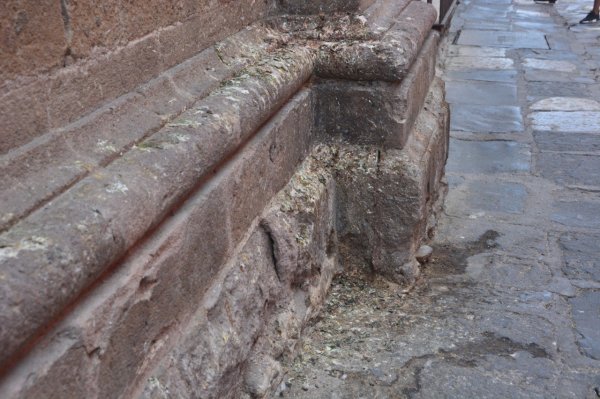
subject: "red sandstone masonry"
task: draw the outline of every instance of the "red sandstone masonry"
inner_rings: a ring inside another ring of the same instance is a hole
[[[38,9],[38,1],[26,0],[24,5],[15,1],[0,7],[8,15],[0,15],[4,40],[0,42],[0,60],[7,65],[0,65],[0,97],[3,105],[0,111],[0,155],[18,147],[47,132],[49,128],[59,128],[89,113],[155,77],[160,73],[194,55],[218,41],[222,40],[269,13],[271,9],[270,3],[249,0],[214,4],[212,8],[186,1],[135,1],[129,5],[97,3],[91,0],[67,2],[66,11],[61,11],[61,0],[45,0]],[[39,94],[25,96],[23,91],[25,87]]]
[[[1,286],[3,300],[0,307],[0,361],[6,361],[12,352],[11,348],[17,348],[41,326],[47,323],[83,289],[91,283],[152,227],[157,225],[171,208],[180,201],[227,156],[233,152],[278,108],[308,79],[311,73],[313,59],[310,52],[298,48],[294,57],[282,51],[278,62],[282,69],[273,66],[263,65],[269,79],[249,75],[240,77],[236,85],[225,86],[215,92],[154,136],[108,166],[80,182],[57,200],[41,209],[0,236],[6,281],[15,281]],[[30,277],[26,280],[19,277],[24,273]],[[36,301],[24,299],[32,296]],[[35,237],[44,237],[41,241]]]
[[[91,176],[81,181],[49,206],[45,206],[1,236],[8,284],[3,286],[5,300],[0,309],[0,348],[3,362],[42,326],[49,322],[80,292],[150,229],[157,225],[171,208],[185,197],[227,154],[231,153],[308,79],[313,70],[314,54],[304,46],[272,54],[270,62],[258,64],[208,97],[193,110],[188,111],[168,127],[103,169],[99,169]],[[421,43],[433,21],[426,17],[409,20],[406,29],[413,44]],[[20,278],[23,272],[31,277],[25,281]],[[23,265],[24,270],[10,265]],[[33,273],[30,267],[42,273]],[[388,76],[383,72],[379,79]],[[165,150],[159,153],[154,148]]]
[[[74,123],[48,134],[0,159],[0,174],[4,176],[0,181],[0,200],[5,206],[0,215],[0,231],[4,230],[56,195],[75,182],[119,156],[131,146],[157,130],[184,110],[216,88],[223,81],[261,57],[267,56],[272,47],[269,31],[258,27],[249,27],[220,43],[215,49],[211,48],[167,71],[162,75],[137,89],[138,95],[130,93]],[[54,170],[62,170],[58,176]]]
[[[292,97],[312,74],[316,60],[314,52],[304,47],[289,46],[284,50],[269,49],[249,54],[240,64],[235,63],[237,50],[244,42],[232,42],[207,53],[215,66],[224,63],[240,68],[266,56],[173,120],[172,116],[212,89],[229,71],[206,64],[200,72],[194,63],[177,67],[132,94],[120,99],[122,106],[99,113],[84,124],[90,135],[79,144],[66,140],[61,131],[52,136],[55,154],[66,142],[72,147],[65,153],[82,157],[72,164],[73,174],[63,180],[49,184],[41,190],[48,200],[61,188],[76,183],[72,188],[15,225],[0,238],[0,254],[4,260],[1,271],[5,279],[16,282],[0,294],[4,308],[0,309],[0,351],[4,359],[47,324],[112,265],[118,278],[124,266],[119,259],[127,252],[161,237],[157,232],[169,223],[169,212],[175,211],[181,218],[180,204],[205,184],[213,173],[221,170],[223,163],[244,144],[269,117]],[[32,355],[55,359],[35,371],[40,383],[26,388],[43,397],[54,382],[60,382],[61,368],[77,367],[73,371],[81,380],[96,384],[98,378],[104,381],[95,393],[102,397],[129,391],[151,367],[173,332],[177,334],[176,324],[163,324],[170,314],[168,307],[180,301],[182,310],[194,305],[214,270],[203,269],[195,275],[195,267],[217,267],[231,247],[245,236],[250,224],[269,199],[289,179],[288,170],[305,155],[295,152],[312,142],[301,133],[310,132],[312,120],[299,111],[274,135],[285,139],[271,141],[242,154],[243,166],[233,171],[228,183],[231,188],[212,197],[201,197],[212,208],[203,215],[185,227],[186,246],[178,246],[161,267],[165,270],[177,263],[182,274],[137,275],[126,283],[136,293],[128,316],[115,324],[114,339],[104,335],[96,341],[103,344],[85,343],[85,351],[81,351],[82,341],[62,323],[57,326],[60,334],[42,339]],[[112,126],[106,137],[111,139],[94,142],[94,120],[101,126],[110,126],[111,113],[124,111],[123,121],[131,110],[140,117],[119,126]],[[399,35],[408,46],[420,46],[429,29],[408,24]],[[203,226],[218,233],[220,226],[211,224],[210,219],[226,219],[227,235],[215,234],[215,241],[208,242],[205,250],[197,245],[209,234],[198,232],[194,226]],[[158,304],[167,310],[154,316],[147,301],[156,292]],[[214,252],[215,260],[203,259],[221,240],[225,243],[222,254]],[[135,370],[114,366],[128,357],[139,365]],[[189,264],[178,263],[179,250],[190,254]],[[133,132],[114,145],[112,141],[124,130]],[[95,293],[111,288],[103,284],[88,299],[95,302]],[[26,169],[17,170],[13,183],[26,173]],[[165,103],[160,100],[166,93],[175,101]],[[101,371],[88,364],[104,361]],[[132,341],[131,331],[138,331],[142,335]],[[283,40],[275,35],[263,44],[268,47],[271,40]],[[116,312],[125,304],[109,304]],[[430,23],[426,18],[413,22],[418,25]],[[416,50],[405,67],[409,67],[417,56]],[[78,310],[64,321],[81,316]],[[222,206],[233,198],[232,209]],[[81,388],[63,381],[76,392]],[[397,78],[407,73],[396,68]],[[376,78],[383,79],[388,72],[382,71]],[[149,257],[153,258],[162,251],[156,249]],[[175,243],[182,239],[177,233],[173,238]],[[101,122],[103,115],[108,115],[107,124]],[[136,124],[147,123],[142,129],[136,129]],[[258,31],[244,31],[249,37]],[[74,125],[74,132],[86,132]],[[96,313],[93,320],[105,320]],[[298,131],[290,132],[290,126],[297,126]],[[89,360],[77,360],[85,354]],[[88,178],[75,182],[88,173]],[[47,161],[54,158],[49,152]],[[117,353],[129,354],[122,358]],[[37,170],[43,169],[43,160]]]
[[[10,397],[15,393],[29,397],[44,397],[59,388],[51,378],[67,371],[75,379],[68,384],[76,391],[85,385],[89,388],[85,397],[92,398],[95,391],[99,398],[128,396],[125,392],[135,386],[164,349],[174,344],[172,336],[178,336],[179,324],[184,324],[198,304],[209,286],[255,218],[261,213],[266,202],[287,183],[296,167],[306,156],[312,138],[313,109],[311,94],[302,90],[285,108],[268,123],[246,147],[198,192],[191,196],[173,218],[169,218],[155,234],[123,261],[117,273],[111,277],[75,312],[56,328],[42,346],[49,345],[14,373],[27,378],[27,383],[15,376],[12,384],[0,386],[0,397]],[[265,184],[258,190],[255,184],[258,180]]]
[[[439,37],[435,32],[428,37],[410,71],[400,83],[375,81],[376,82],[363,82],[332,80],[319,80],[318,89],[317,124],[324,139],[342,137],[358,144],[382,145],[386,148],[403,148],[424,102],[435,73],[435,62]],[[365,110],[364,114],[356,114],[355,109]]]
[[[67,39],[65,33],[60,1],[52,0],[4,0],[0,8],[0,90],[2,90],[7,80],[11,80],[21,75],[30,75],[36,71],[47,70],[61,66],[63,61],[63,56],[67,47]]]

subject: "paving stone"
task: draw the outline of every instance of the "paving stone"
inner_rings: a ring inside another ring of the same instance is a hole
[[[507,20],[495,20],[497,21],[491,20],[474,19],[470,19],[464,24],[463,29],[474,30],[482,29],[486,30],[501,31],[506,31],[511,30],[511,23]]]
[[[543,151],[600,151],[600,135],[581,133],[546,132],[539,132],[537,131],[533,133],[538,148]]]
[[[600,291],[594,291],[590,290],[584,292],[575,298],[571,299],[572,313],[575,323],[577,331],[581,336],[578,343],[582,351],[588,356],[596,360],[600,360]]]
[[[588,98],[566,97],[550,97],[537,101],[530,106],[530,110],[545,111],[600,111],[600,102]]]
[[[519,132],[523,131],[523,125],[520,108],[515,106],[483,106],[459,104],[451,104],[451,130],[458,131],[464,131],[478,133],[502,133]]]
[[[517,88],[515,84],[493,82],[471,81],[450,81],[446,83],[446,100],[450,103],[472,104],[485,105],[517,105]],[[489,93],[495,93],[492,95]]]
[[[490,21],[500,21],[505,20],[511,10],[512,6],[501,5],[497,4],[474,4],[461,14],[467,20],[465,21],[479,24],[480,23],[484,24]]]
[[[530,48],[549,49],[543,33],[534,31],[526,32],[497,31],[477,30],[462,30],[457,44],[480,46],[502,47],[511,48]],[[492,18],[498,18],[497,14]]]
[[[571,50],[571,44],[569,40],[565,36],[558,33],[551,33],[552,31],[556,32],[559,30],[555,30],[549,29],[551,30],[545,30],[546,34],[547,33],[546,37],[549,47],[554,50],[565,51]]]
[[[559,184],[566,185],[593,186],[600,187],[600,156],[548,153],[540,153],[537,158],[536,167],[540,172],[542,177],[552,180]]]
[[[579,227],[600,228],[600,202],[580,201],[558,201],[553,204],[554,211],[551,215],[552,221],[568,226]]]
[[[454,216],[464,216],[471,217],[481,213],[480,211],[499,213],[520,214],[524,212],[525,204],[527,193],[525,186],[517,183],[478,181],[480,180],[469,182],[465,184],[456,185],[449,192],[447,196],[445,205],[447,213]]]
[[[502,82],[515,82],[517,77],[517,71],[513,69],[497,70],[475,69],[465,69],[463,70],[447,70],[445,73],[446,80],[474,80],[479,81]]]
[[[523,64],[525,68],[536,69],[541,69],[559,72],[567,72],[569,73],[577,71],[577,66],[573,63],[568,61],[560,60],[552,60],[532,58],[526,58],[524,64]]]
[[[524,172],[529,171],[531,154],[529,146],[514,142],[508,141],[470,141],[451,139],[450,152],[447,167],[447,172],[468,173],[490,173],[513,172]]]
[[[554,82],[577,83],[594,83],[594,79],[591,77],[576,75],[570,72],[556,71],[552,70],[536,69],[525,69],[525,80],[531,82]]]
[[[535,30],[546,33],[550,32],[554,32],[560,30],[551,22],[544,22],[526,21],[520,20],[522,21],[514,21],[512,25],[517,28],[524,30]]]
[[[448,55],[451,56],[476,57],[494,57],[505,58],[507,50],[503,48],[491,47],[477,47],[467,46],[453,45],[449,48]]]
[[[529,21],[534,20],[537,18],[544,20],[549,20],[549,22],[553,22],[552,21],[548,12],[537,9],[534,10],[530,9],[520,8],[515,9],[515,17],[520,18],[520,17],[524,18]]]
[[[524,213],[525,202],[527,195],[527,190],[522,184],[514,183],[508,183],[486,182],[477,181],[469,183],[469,194],[467,201],[467,206],[473,209],[476,209],[496,212],[517,213]]]
[[[551,131],[588,133],[596,133],[600,132],[600,112],[592,111],[562,112],[564,111],[554,111],[552,112],[534,112],[529,115],[534,129],[542,131]]]
[[[579,56],[571,51],[545,50],[543,49],[519,49],[518,52],[524,58],[535,58],[539,59],[560,60],[566,60],[577,61]]]
[[[568,278],[581,280],[593,280],[600,283],[600,248],[598,244],[600,241],[600,235],[592,234],[566,233],[560,237],[559,243],[563,251],[565,263],[563,267],[563,271]]]
[[[525,90],[529,98],[550,97],[556,96],[569,97],[579,97],[587,95],[589,86],[583,83],[563,82],[553,82],[551,85],[546,82],[533,81],[529,81],[526,86]]]
[[[446,66],[449,70],[474,69],[488,69],[497,70],[510,69],[514,68],[514,63],[512,59],[508,58],[488,57],[461,56],[451,58],[447,61]]]

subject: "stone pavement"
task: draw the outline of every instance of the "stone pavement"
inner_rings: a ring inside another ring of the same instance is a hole
[[[576,23],[591,9],[591,0],[559,0],[555,6],[536,4],[528,0],[467,0],[458,6],[446,41],[441,72],[447,84],[447,97],[452,113],[450,157],[447,166],[449,193],[433,246],[434,250],[421,282],[409,293],[382,280],[346,275],[335,282],[323,315],[307,338],[297,360],[290,365],[278,396],[297,398],[600,398],[600,144],[600,26],[580,26]]]

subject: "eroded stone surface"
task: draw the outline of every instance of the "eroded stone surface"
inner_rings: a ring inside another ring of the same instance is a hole
[[[567,97],[550,97],[537,101],[530,106],[530,110],[543,111],[600,111],[600,102],[589,98]]]
[[[447,92],[447,102],[452,103],[487,105],[513,105],[517,103],[517,88],[515,84],[505,83],[473,81],[450,81],[446,84]],[[462,129],[453,129],[456,130],[464,130]],[[489,121],[492,123],[495,121]]]
[[[560,241],[564,254],[565,264],[563,268],[564,273],[570,278],[582,280],[592,280],[600,282],[600,249],[598,245],[600,238],[597,234],[568,233],[561,236]]]
[[[574,72],[577,70],[577,66],[571,62],[560,60],[550,60],[531,58],[526,58],[524,64],[525,68],[537,69],[541,69],[554,71],[561,72]]]
[[[549,112],[532,112],[530,116],[534,129],[539,130],[553,131],[570,132],[584,132],[597,133],[600,125],[600,112],[590,111],[577,111],[571,112],[555,111]]]
[[[542,32],[532,31],[523,32],[501,31],[473,30],[464,30],[461,33],[457,44],[466,45],[498,47],[513,48],[526,48],[547,49],[548,45]],[[492,18],[498,18],[497,14]]]
[[[452,116],[451,123],[451,130],[456,131],[464,131],[478,133],[494,133],[503,132],[510,133],[523,131],[523,125],[520,108],[516,106],[502,105],[493,106],[491,105],[456,104],[451,105]]]
[[[537,157],[536,167],[540,172],[542,176],[563,185],[572,185],[596,187],[600,187],[600,176],[598,173],[600,166],[600,156],[583,155],[542,153]]]
[[[530,168],[530,158],[531,158],[529,146],[524,145],[513,142],[491,141],[482,142],[451,139],[451,148],[447,168],[448,172],[467,173],[474,173],[527,172]]]
[[[474,69],[508,70],[514,67],[513,60],[506,58],[491,58],[487,57],[465,56],[460,57],[456,57],[448,61],[447,66],[450,70],[467,68]]]
[[[578,341],[580,347],[586,355],[596,360],[600,360],[600,291],[593,291],[589,290],[571,300],[573,316],[576,324],[576,328],[581,337]]]
[[[453,130],[448,167],[449,192],[444,214],[432,245],[434,252],[423,271],[423,277],[411,293],[385,282],[347,275],[334,283],[327,307],[330,316],[319,321],[305,344],[300,358],[291,365],[281,396],[295,398],[430,398],[435,397],[596,398],[600,389],[600,363],[597,359],[598,304],[598,222],[597,179],[590,175],[598,166],[584,159],[597,157],[597,132],[580,133],[570,130],[543,131],[516,112],[496,121],[511,126],[518,122],[523,128],[518,136],[507,130],[497,131],[495,124],[479,123],[475,134]],[[480,81],[512,82],[519,90],[514,106],[526,112],[550,108],[570,114],[574,125],[581,124],[576,113],[588,109],[596,99],[593,86],[581,82],[597,80],[596,65],[587,63],[599,44],[592,30],[578,27],[568,28],[556,13],[575,5],[558,1],[553,7],[524,0],[470,0],[459,4],[451,31],[443,76],[450,79],[449,89],[455,105],[470,101],[469,94],[483,103]],[[489,52],[490,45],[505,50],[502,55],[513,64],[510,70],[491,69],[475,71],[463,58],[488,55],[482,66],[497,53]],[[545,59],[536,66],[578,67],[577,73],[532,69],[526,58]],[[472,109],[460,116],[460,124],[465,126],[485,112]],[[589,5],[581,2],[570,11],[570,22],[576,23]],[[536,101],[558,96],[584,98],[583,102],[552,99],[532,105]],[[452,118],[462,111],[457,107]]]

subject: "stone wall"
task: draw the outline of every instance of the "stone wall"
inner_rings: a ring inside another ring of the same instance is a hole
[[[0,203],[0,397],[265,397],[280,381],[279,359],[292,355],[303,328],[318,312],[334,273],[353,268],[380,273],[399,284],[413,284],[420,271],[413,253],[430,234],[444,189],[442,178],[447,151],[448,115],[443,86],[434,76],[439,35],[431,30],[436,12],[428,4],[407,0],[380,0],[373,2],[169,2],[119,3],[119,7],[85,6],[86,2],[57,1],[61,27],[52,38],[63,51],[61,63],[46,62],[56,50],[52,44],[28,57],[24,51],[13,51],[14,63],[3,82],[2,115],[24,119],[12,130],[10,122],[2,125],[7,148],[0,158]],[[30,18],[24,2],[15,2],[4,21],[20,21],[24,33]],[[33,85],[42,85],[47,96],[23,96],[12,91]],[[61,119],[50,124],[53,107],[64,107]],[[39,104],[48,124],[36,129]],[[41,59],[19,67],[18,57]],[[43,40],[28,32],[31,46]]]
[[[135,89],[139,86],[217,42],[222,40],[269,13],[272,7],[270,1],[152,0],[118,0],[100,2],[89,0],[6,0],[0,7],[0,90],[2,138],[0,142],[0,154],[6,153],[67,125],[90,113],[105,104]]]

